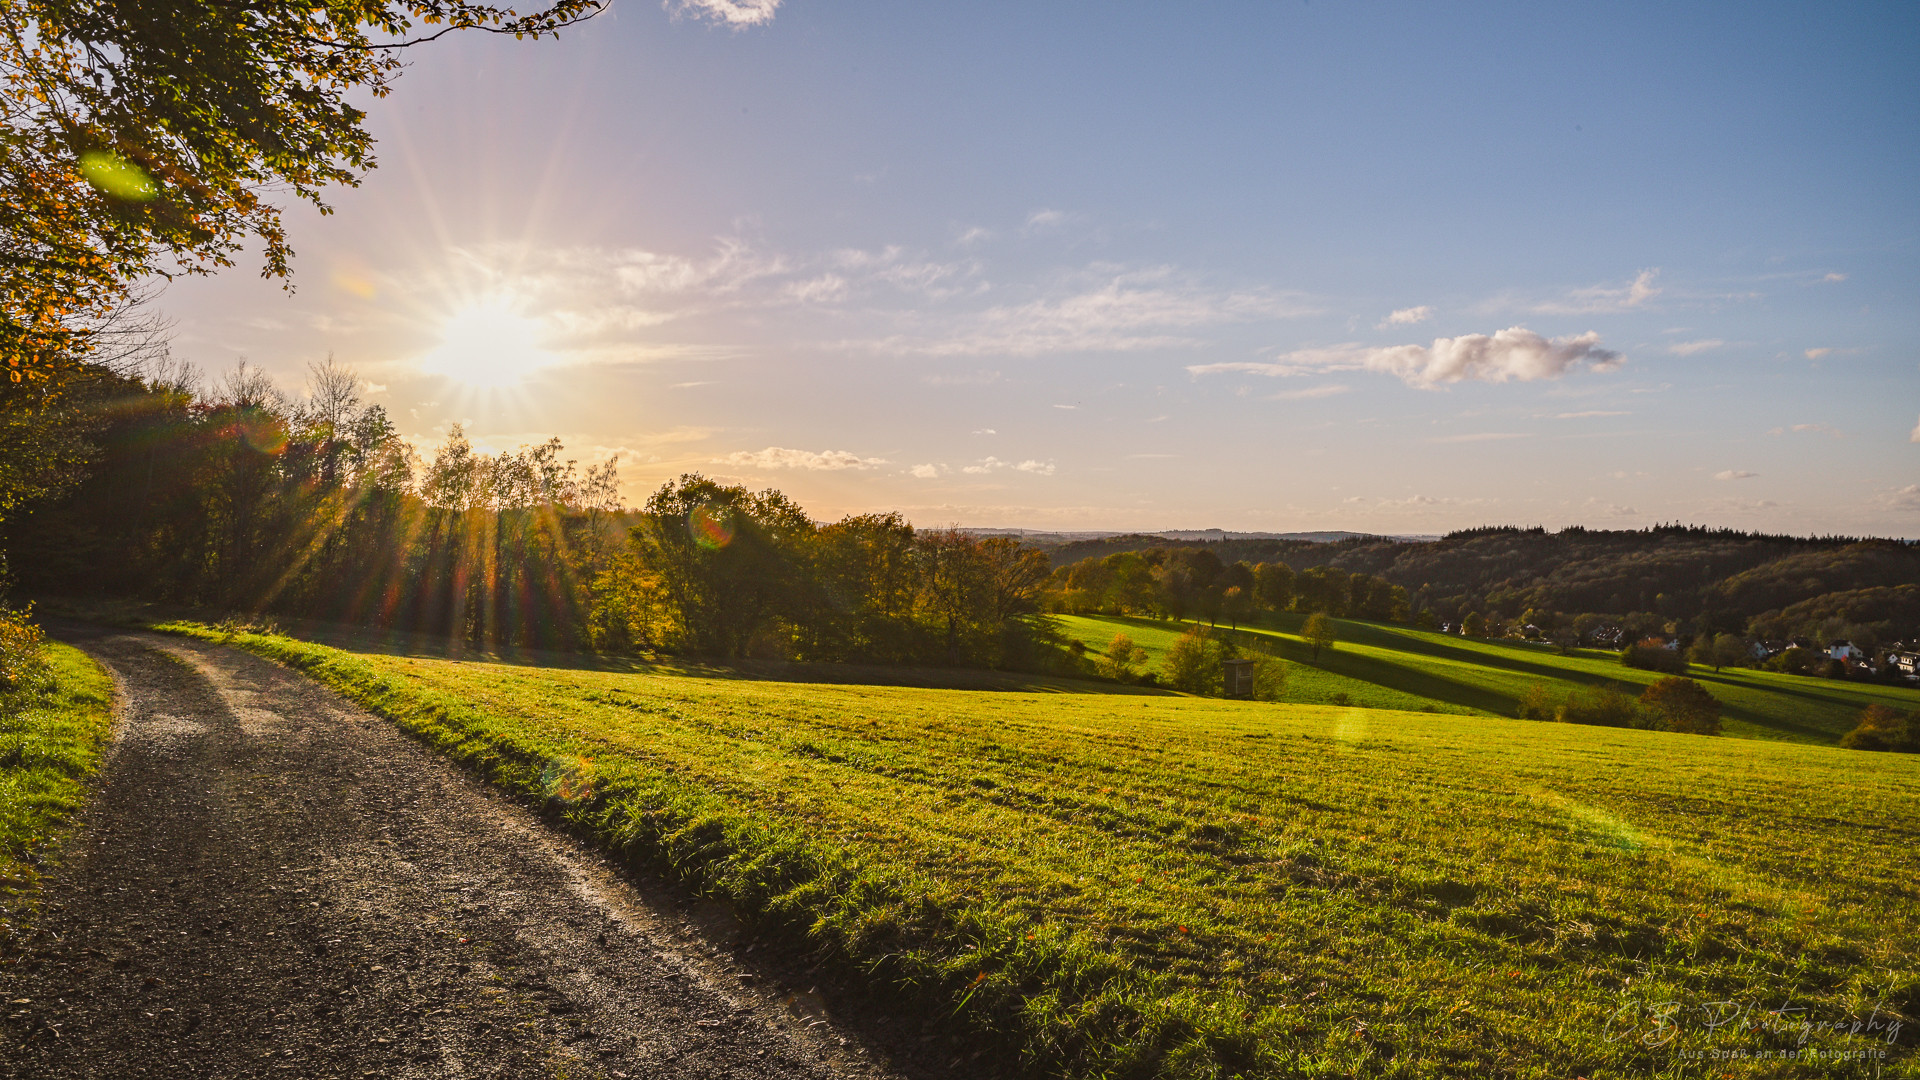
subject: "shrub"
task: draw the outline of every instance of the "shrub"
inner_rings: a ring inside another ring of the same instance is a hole
[[[1547,685],[1537,682],[1530,685],[1519,706],[1518,716],[1522,719],[1548,721],[1555,719],[1558,708]]]
[[[1646,639],[1624,649],[1620,657],[1625,666],[1673,675],[1683,675],[1687,670],[1687,659],[1680,651],[1668,649],[1655,639]]]
[[[1689,678],[1669,677],[1660,680],[1645,690],[1638,700],[1646,713],[1661,729],[1693,734],[1716,735],[1720,733],[1720,703],[1699,683]]]
[[[1146,650],[1132,642],[1126,634],[1117,634],[1096,664],[1101,675],[1123,682],[1133,681],[1140,667],[1147,659]]]
[[[1871,704],[1862,712],[1856,727],[1843,736],[1840,745],[1845,748],[1876,751],[1920,753],[1920,713],[1900,711],[1882,704]]]
[[[1226,656],[1225,646],[1205,627],[1193,624],[1170,648],[1163,659],[1162,668],[1166,684],[1176,689],[1195,694],[1221,694],[1224,688],[1221,662]]]
[[[1288,673],[1287,663],[1277,657],[1262,654],[1255,657],[1253,697],[1257,700],[1278,701],[1284,695]]]
[[[0,693],[36,689],[50,677],[40,647],[42,636],[40,629],[27,620],[27,613],[0,607]]]
[[[1614,727],[1639,727],[1646,722],[1639,704],[1632,698],[1612,686],[1587,688],[1573,693],[1558,709],[1555,717],[1559,722]]]

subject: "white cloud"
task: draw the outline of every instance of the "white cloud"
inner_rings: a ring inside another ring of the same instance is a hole
[[[1040,475],[1052,476],[1056,468],[1054,463],[1029,459],[1012,466],[1015,470]]]
[[[1055,404],[1051,407],[1061,410],[1077,410],[1079,406],[1070,404]]]
[[[1393,310],[1385,320],[1386,324],[1401,325],[1415,324],[1428,320],[1433,314],[1433,307],[1425,305]]]
[[[772,20],[782,0],[663,0],[663,8],[676,17],[688,16],[709,21],[737,29],[764,24]]]
[[[1759,474],[1750,471],[1738,470],[1724,470],[1714,474],[1713,479],[1720,481],[1731,481],[1758,477]]]
[[[998,468],[1004,467],[1008,464],[994,457],[990,456],[976,464],[962,467],[962,473],[973,475],[981,475],[989,473]]]
[[[1268,396],[1265,400],[1283,401],[1319,399],[1349,392],[1351,387],[1339,384],[1333,384],[1299,390],[1281,392]]]
[[[1678,343],[1668,346],[1667,351],[1672,354],[1680,356],[1689,356],[1723,347],[1725,342],[1719,339],[1705,339],[1696,341]]]
[[[1844,282],[1848,279],[1848,275],[1844,273],[1834,272],[1829,272],[1821,279],[1825,282],[1832,283]]]
[[[1909,440],[1912,443],[1920,443],[1920,422],[1917,422],[1915,427],[1910,435]]]
[[[1640,270],[1632,282],[1616,286],[1599,285],[1569,291],[1562,299],[1536,305],[1533,310],[1546,314],[1585,314],[1616,313],[1638,309],[1662,291],[1655,282],[1660,272],[1658,268]]]
[[[909,474],[915,478],[924,479],[936,479],[940,472],[940,468],[932,463],[915,465],[909,470]]]
[[[717,464],[768,469],[784,468],[820,471],[863,470],[887,464],[883,458],[863,458],[849,452],[832,450],[819,452],[813,452],[777,447],[769,447],[757,452],[740,451],[712,461]]]
[[[1817,360],[1835,351],[1830,347],[1817,347],[1805,350],[1803,355],[1809,360]]]
[[[991,230],[976,226],[965,229],[956,239],[956,244],[963,247],[969,247],[977,243],[994,238],[994,234]]]
[[[972,432],[973,435],[996,435],[997,433],[996,429],[988,428],[984,428],[980,429],[977,429]]]
[[[1920,511],[1920,484],[1911,484],[1891,491],[1881,496],[1881,500],[1889,509],[1903,511]]]
[[[1026,221],[1027,228],[1032,229],[1047,228],[1057,226],[1065,221],[1066,216],[1063,212],[1052,209],[1041,209],[1030,213]]]
[[[1621,354],[1599,347],[1599,334],[1592,332],[1576,336],[1548,339],[1522,327],[1511,327],[1491,335],[1477,334],[1435,339],[1431,347],[1411,344],[1387,347],[1340,346],[1287,352],[1269,363],[1237,362],[1188,366],[1188,371],[1196,375],[1230,372],[1285,376],[1340,370],[1371,370],[1392,373],[1411,386],[1425,388],[1469,380],[1497,382],[1559,378],[1582,366],[1595,370],[1611,370],[1623,361]]]

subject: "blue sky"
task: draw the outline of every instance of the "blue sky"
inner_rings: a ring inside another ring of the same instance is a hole
[[[335,193],[336,215],[291,212],[299,291],[290,297],[242,272],[172,287],[178,353],[214,373],[247,356],[297,393],[305,365],[330,354],[356,370],[425,452],[456,422],[498,450],[558,434],[584,463],[619,453],[630,500],[685,470],[786,490],[819,517],[898,508],[918,523],[1062,528],[1356,529],[1422,533],[1487,523],[1630,526],[1673,520],[1783,531],[1920,535],[1920,53],[1920,10],[1911,5],[1125,4],[708,3],[621,5],[555,43],[453,39],[419,51],[392,97],[368,104],[382,164],[360,188]]]

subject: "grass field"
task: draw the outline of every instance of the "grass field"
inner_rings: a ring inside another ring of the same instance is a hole
[[[236,644],[306,671],[555,812],[624,857],[675,873],[762,927],[860,968],[931,1015],[998,1041],[1040,1074],[1073,1077],[1912,1076],[1920,987],[1920,760],[1804,745],[1417,713],[1160,697],[801,684],[668,673],[546,668],[343,651],[287,639],[178,624],[171,629]],[[1718,1060],[1690,1055],[1790,1049],[1880,1054],[1861,1060]]]
[[[0,695],[0,951],[21,928],[30,908],[42,861],[82,803],[111,725],[111,680],[92,660],[69,646],[49,642],[43,647],[52,678],[46,688]]]
[[[1267,625],[1240,627],[1243,637],[1269,642],[1292,664],[1286,701],[1325,704],[1344,693],[1354,705],[1512,717],[1530,686],[1540,682],[1561,696],[1579,687],[1608,682],[1633,695],[1663,676],[1622,666],[1615,653],[1584,649],[1563,657],[1553,646],[1469,639],[1386,624],[1334,619],[1340,642],[1313,661],[1311,648],[1297,636],[1304,615],[1267,615]],[[1920,690],[1731,668],[1721,671],[1695,666],[1689,674],[1722,702],[1725,735],[1830,744],[1853,727],[1864,706],[1876,702],[1902,709],[1920,709]],[[1138,618],[1061,616],[1062,632],[1100,650],[1122,631],[1149,652],[1151,670],[1185,627],[1181,624]]]

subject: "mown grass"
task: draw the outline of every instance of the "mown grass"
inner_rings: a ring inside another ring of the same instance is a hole
[[[71,819],[83,805],[111,725],[112,680],[96,663],[74,648],[57,642],[41,646],[47,678],[25,688],[0,695],[0,949],[25,928],[41,869]]]
[[[1687,1053],[1801,1047],[1799,1020],[1826,1025],[1920,1014],[1920,761],[1811,746],[1413,713],[1161,697],[1003,693],[765,682],[355,654],[280,637],[174,624],[169,630],[232,643],[311,674],[548,809],[625,858],[673,872],[773,933],[801,940],[938,1015],[999,1041],[1037,1073],[1068,1077],[1914,1075],[1914,1029],[1808,1033],[1803,1048],[1891,1054],[1852,1062],[1698,1061]],[[1709,1025],[1742,1007],[1757,1028]]]
[[[1625,667],[1612,652],[1581,650],[1563,656],[1552,646],[1470,639],[1379,623],[1334,619],[1340,642],[1314,660],[1311,647],[1298,637],[1303,615],[1279,614],[1239,629],[1244,639],[1267,642],[1293,665],[1285,701],[1324,704],[1343,693],[1354,705],[1513,717],[1529,688],[1538,682],[1560,697],[1586,685],[1611,684],[1635,696],[1662,675]],[[1879,702],[1900,709],[1920,708],[1920,690],[1732,668],[1717,672],[1697,665],[1688,673],[1722,702],[1725,735],[1832,744],[1853,727],[1866,705]],[[1099,650],[1117,633],[1126,633],[1147,650],[1154,666],[1186,625],[1140,618],[1061,616],[1063,632]]]

